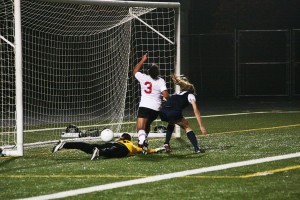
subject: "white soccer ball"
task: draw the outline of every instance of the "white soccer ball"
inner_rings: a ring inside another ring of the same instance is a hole
[[[103,129],[100,135],[101,139],[105,142],[109,142],[109,141],[113,140],[114,136],[114,134],[112,130],[108,129],[104,129],[104,131]]]

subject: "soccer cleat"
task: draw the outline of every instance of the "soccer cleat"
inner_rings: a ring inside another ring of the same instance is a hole
[[[168,153],[172,152],[171,148],[169,144],[164,144],[163,146],[165,149],[167,153]]]
[[[205,150],[199,147],[196,149],[195,148],[195,153],[205,153]]]
[[[52,152],[53,153],[54,153],[62,149],[64,144],[65,144],[65,142],[61,140],[57,143],[57,145],[53,147]]]
[[[145,155],[148,154],[148,144],[147,140],[145,140],[142,147],[143,151],[144,156]]]
[[[93,154],[92,155],[91,160],[93,160],[98,157],[99,157],[99,150],[96,146],[93,150]]]
[[[142,144],[138,144],[138,147],[143,148],[144,145]]]
[[[138,147],[143,148],[144,146],[145,139],[142,143],[139,139],[138,143]]]

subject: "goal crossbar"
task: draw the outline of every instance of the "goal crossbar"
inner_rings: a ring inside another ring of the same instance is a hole
[[[180,8],[180,3],[178,2],[157,2],[137,1],[126,1],[106,0],[37,0],[40,1],[48,2],[65,3],[79,4],[92,5],[99,4],[97,5],[111,6],[130,7],[140,7],[159,8]]]

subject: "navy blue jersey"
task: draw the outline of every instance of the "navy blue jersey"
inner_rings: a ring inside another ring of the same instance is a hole
[[[188,106],[190,104],[188,96],[191,94],[192,94],[194,98],[195,98],[193,94],[187,91],[182,92],[177,94],[174,94],[171,96],[170,97],[164,106],[167,107],[172,107],[174,109],[182,110]]]
[[[185,91],[178,94],[173,94],[167,101],[163,106],[160,111],[160,117],[162,121],[171,122],[175,122],[183,118],[182,111],[185,108],[193,101],[191,100],[196,100],[194,95],[192,93]]]

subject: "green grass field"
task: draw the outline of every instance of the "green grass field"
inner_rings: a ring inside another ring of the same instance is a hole
[[[300,112],[265,113],[229,116],[208,117],[204,116],[203,120],[209,133],[207,136],[198,135],[198,139],[201,146],[206,149],[206,153],[202,154],[193,153],[191,146],[185,135],[180,138],[172,138],[171,143],[173,152],[169,154],[165,153],[146,155],[140,155],[119,159],[101,159],[90,161],[90,155],[74,150],[62,150],[53,155],[51,153],[52,146],[25,149],[25,156],[20,158],[0,157],[0,172],[1,188],[0,199],[12,199],[32,197],[111,183],[148,177],[158,175],[231,163],[300,152]],[[208,199],[300,199],[300,157],[262,163],[169,179],[150,183],[140,184],[73,196],[64,199]],[[163,139],[157,139],[151,138],[149,142],[151,147],[160,147],[163,143]],[[190,118],[194,131],[200,133],[194,118]]]

